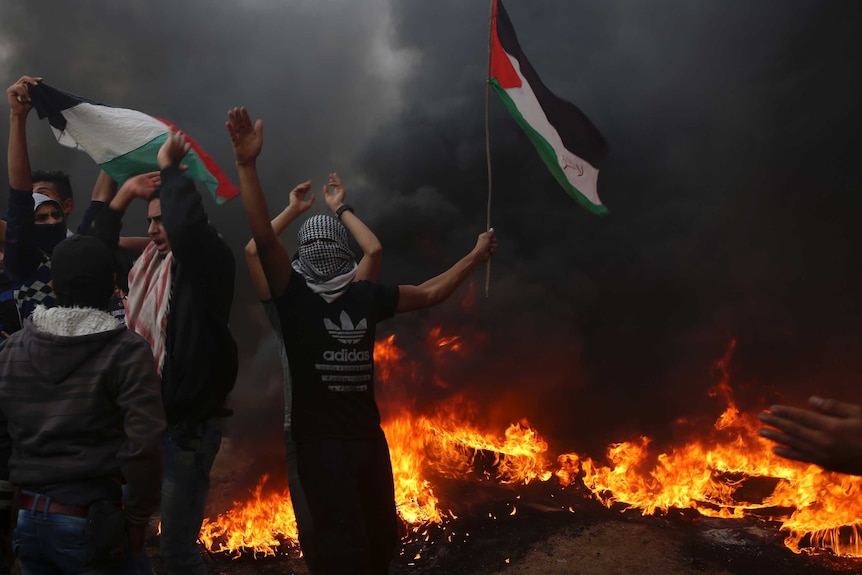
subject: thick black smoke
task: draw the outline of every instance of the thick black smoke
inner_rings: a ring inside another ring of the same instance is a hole
[[[778,397],[796,401],[813,392],[860,399],[855,380],[862,362],[858,218],[862,202],[859,164],[862,73],[855,63],[862,7],[843,1],[684,2],[581,2],[508,0],[507,7],[523,48],[549,88],[581,108],[603,132],[612,149],[599,180],[599,192],[611,215],[597,218],[579,207],[553,180],[526,139],[492,94],[490,110],[493,172],[492,220],[502,248],[492,264],[490,298],[484,299],[484,270],[443,307],[383,324],[426,370],[422,376],[399,384],[420,410],[430,410],[453,395],[466,396],[484,420],[499,426],[525,417],[566,450],[595,449],[638,432],[661,436],[673,420],[721,411],[705,391],[716,379],[711,367],[734,338],[738,342],[731,369],[744,408],[755,409]],[[418,283],[446,268],[469,250],[486,221],[485,78],[487,63],[487,3],[458,0],[271,3],[150,2],[145,5],[103,2],[22,4],[0,0],[0,69],[8,86],[23,74],[40,75],[56,87],[170,119],[194,136],[233,175],[224,123],[227,107],[243,104],[265,120],[265,152],[259,164],[272,212],[283,206],[291,185],[311,177],[319,187],[330,170],[341,171],[358,212],[380,236],[384,246],[383,282]],[[251,422],[262,422],[274,438],[279,426],[279,371],[275,347],[244,275],[242,249],[249,233],[238,201],[208,212],[235,250],[240,272],[233,324],[243,352],[242,376],[235,393],[234,437],[250,436]],[[60,148],[35,118],[30,119],[33,165],[72,171],[81,207],[96,170],[84,154]],[[432,360],[425,337],[436,324],[473,346],[474,353],[441,364]],[[284,237],[292,248],[293,226]]]

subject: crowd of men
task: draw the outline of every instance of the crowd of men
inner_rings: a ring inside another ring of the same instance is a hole
[[[7,569],[13,560],[21,574],[154,573],[145,548],[146,525],[156,512],[160,517],[159,555],[169,575],[206,573],[198,542],[212,467],[219,450],[238,370],[237,346],[229,326],[237,270],[231,248],[210,223],[194,182],[183,174],[182,162],[190,148],[182,133],[170,132],[156,155],[159,171],[145,172],[118,183],[102,171],[75,234],[67,226],[76,203],[66,174],[31,170],[25,127],[32,105],[27,89],[41,80],[25,75],[6,90],[10,112],[8,205],[0,230],[4,258],[0,287],[0,509],[8,543],[0,553]],[[321,191],[331,215],[311,215],[299,227],[296,254],[291,255],[278,236],[314,204],[310,180],[290,191],[288,204],[271,220],[256,167],[263,143],[262,120],[253,121],[245,107],[228,111],[227,128],[234,155],[244,210],[253,236],[244,250],[250,278],[281,346],[284,386],[284,431],[288,477],[303,554],[311,574],[386,574],[398,547],[398,528],[390,457],[374,395],[374,341],[376,324],[394,315],[437,305],[451,296],[470,274],[498,250],[493,228],[479,234],[475,246],[448,270],[418,285],[386,285],[376,282],[382,259],[382,244],[349,205],[341,178],[333,172]],[[823,454],[837,446],[852,460],[846,441],[823,445],[828,434],[808,412],[777,406],[763,420],[773,427],[762,433],[780,443],[781,454],[799,459],[815,451],[827,467]],[[147,203],[147,237],[120,237],[125,210],[137,200]],[[861,414],[844,411],[845,425],[859,437]],[[349,243],[351,236],[363,252],[358,261]]]

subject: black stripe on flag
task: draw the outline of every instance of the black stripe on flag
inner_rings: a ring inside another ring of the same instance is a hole
[[[521,72],[535,94],[550,123],[556,128],[565,147],[570,151],[588,162],[596,169],[600,169],[609,151],[608,145],[601,134],[584,113],[573,104],[558,97],[545,86],[522,51],[512,24],[501,1],[497,0],[497,12],[496,25],[498,37],[503,50],[519,62]]]
[[[61,112],[82,103],[101,104],[54,88],[42,82],[36,85],[28,85],[28,91],[40,120],[47,117],[51,126],[60,131],[64,131],[66,127],[66,120]]]

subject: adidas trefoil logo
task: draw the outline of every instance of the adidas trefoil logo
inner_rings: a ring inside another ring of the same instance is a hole
[[[342,311],[340,317],[341,326],[337,325],[328,318],[324,318],[324,323],[327,330],[332,337],[343,344],[357,344],[367,331],[367,320],[364,318],[355,326],[346,312]]]

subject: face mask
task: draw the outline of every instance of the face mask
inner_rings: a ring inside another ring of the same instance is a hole
[[[66,238],[67,231],[64,223],[50,224],[35,225],[33,232],[34,244],[42,251],[49,255],[53,254],[54,247]]]

